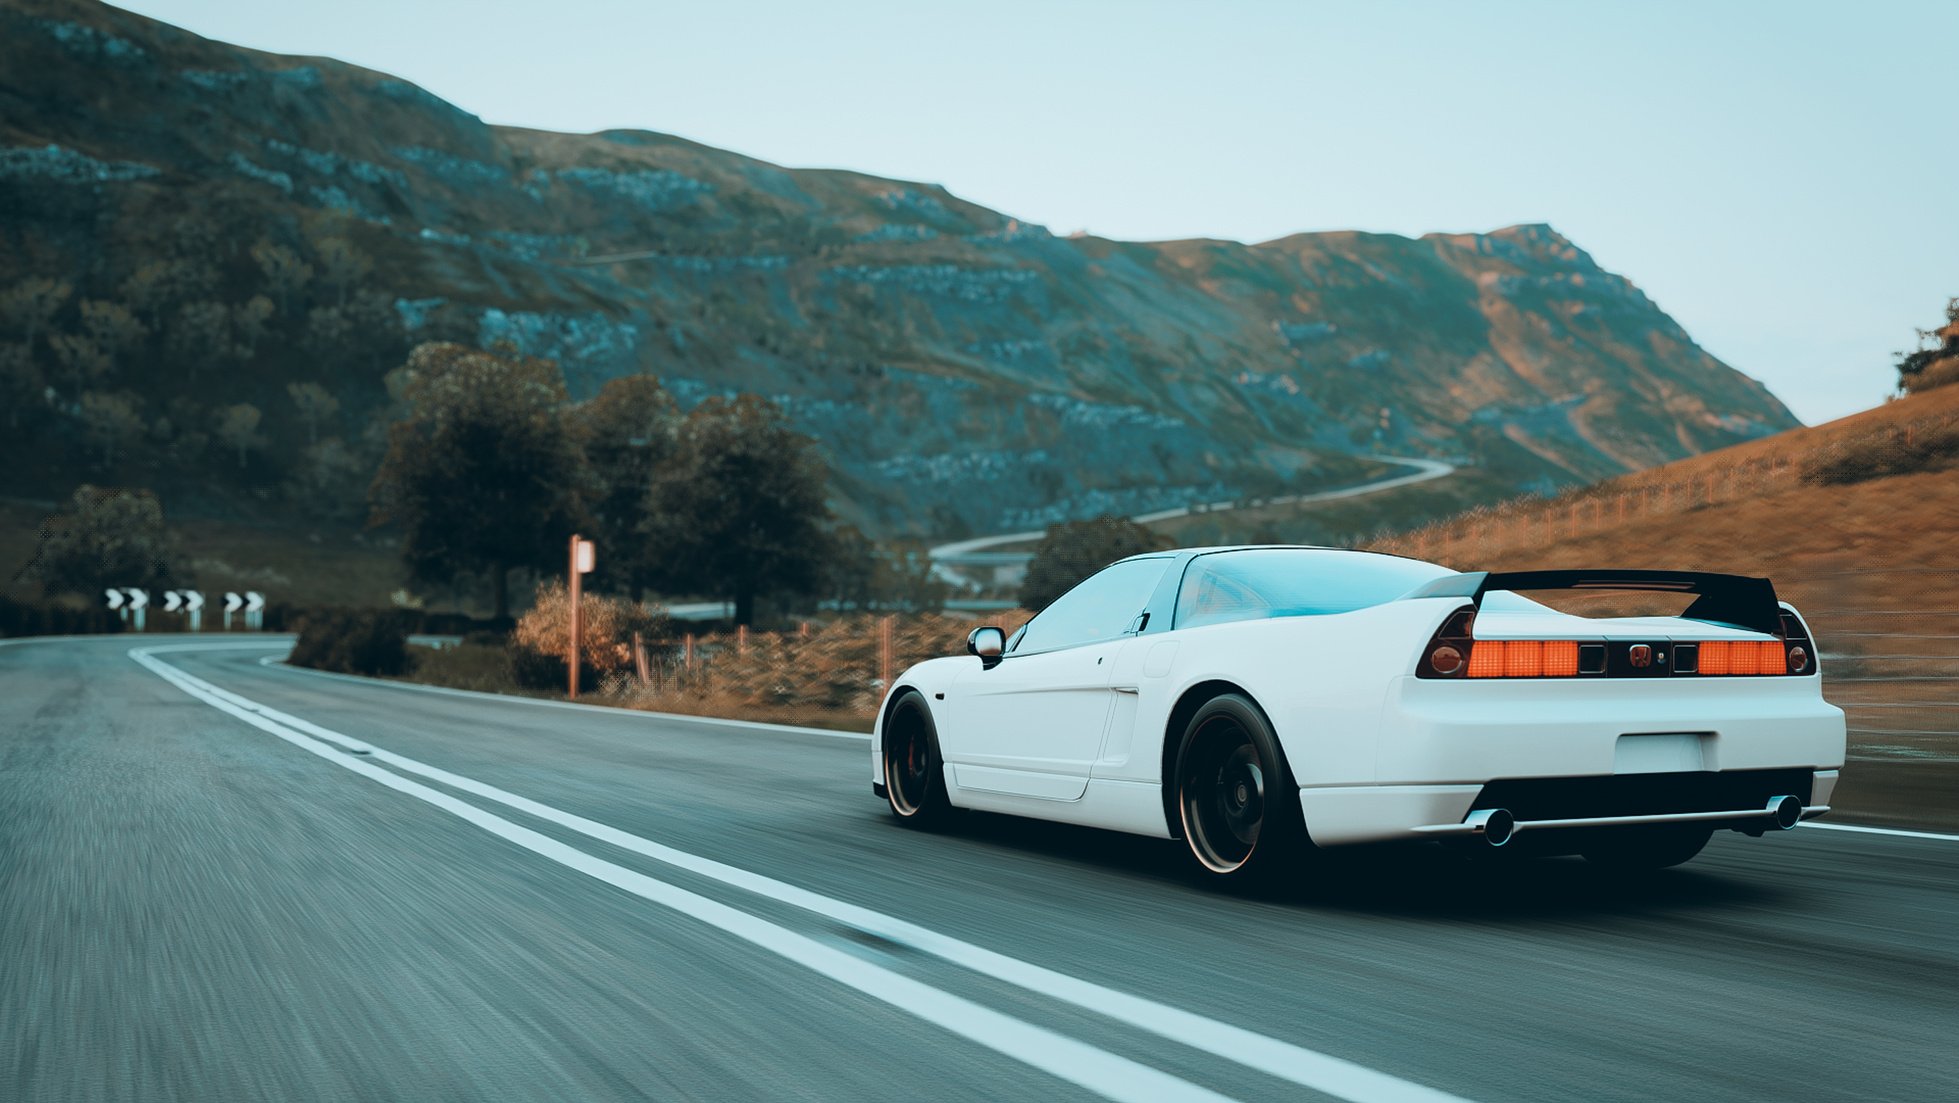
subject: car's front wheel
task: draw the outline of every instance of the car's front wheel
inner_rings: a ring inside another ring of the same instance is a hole
[[[1680,865],[1696,856],[1710,840],[1713,829],[1702,825],[1687,823],[1609,829],[1586,843],[1581,852],[1587,861],[1607,868],[1623,870],[1655,870]]]
[[[887,799],[894,816],[903,822],[918,826],[931,826],[942,822],[949,815],[950,805],[946,792],[935,727],[923,696],[909,691],[894,704],[883,731],[884,776]]]
[[[1307,846],[1297,794],[1274,733],[1258,708],[1242,695],[1228,694],[1207,701],[1191,718],[1182,736],[1173,777],[1183,837],[1198,869],[1206,876],[1236,884],[1268,880],[1291,868]]]

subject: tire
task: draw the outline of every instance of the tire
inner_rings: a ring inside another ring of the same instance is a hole
[[[1236,885],[1271,884],[1283,875],[1296,873],[1309,846],[1301,816],[1298,793],[1275,736],[1261,711],[1244,695],[1226,694],[1209,700],[1195,712],[1182,735],[1173,776],[1175,805],[1187,850],[1200,877],[1210,882]]]
[[[1697,855],[1712,837],[1712,827],[1688,823],[1612,829],[1587,842],[1580,851],[1587,861],[1605,868],[1630,871],[1663,869],[1683,864]]]
[[[945,789],[943,765],[933,721],[921,693],[907,691],[893,706],[883,731],[884,777],[887,800],[893,816],[909,826],[930,827],[943,824],[949,817],[951,809]]]

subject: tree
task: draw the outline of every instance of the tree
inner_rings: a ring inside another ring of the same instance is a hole
[[[206,363],[218,363],[231,357],[229,314],[224,304],[207,299],[183,303],[175,313],[166,332],[166,346],[174,358],[184,365],[192,379],[196,376],[199,366]]]
[[[63,380],[68,384],[70,392],[78,397],[86,385],[107,375],[111,368],[111,360],[107,353],[85,335],[55,334],[49,337],[50,347],[54,350]]]
[[[334,416],[340,410],[340,402],[320,384],[312,382],[287,384],[287,391],[308,430],[309,446],[318,444],[318,429],[321,422]]]
[[[82,329],[97,346],[112,357],[128,352],[137,347],[147,334],[146,328],[127,307],[117,302],[97,300],[83,300],[78,307]]]
[[[219,409],[215,425],[215,434],[219,440],[236,450],[240,469],[247,468],[247,453],[263,447],[264,441],[257,431],[262,419],[262,411],[250,404],[236,404]]]
[[[0,294],[0,316],[31,348],[38,335],[50,324],[54,316],[73,291],[68,283],[45,277],[33,277],[21,281]]]
[[[23,343],[0,343],[0,401],[6,405],[10,427],[19,428],[22,410],[43,400],[45,380],[29,346]]]
[[[1050,525],[1038,546],[1017,597],[1021,606],[1038,613],[1074,586],[1111,563],[1131,555],[1160,550],[1170,544],[1150,530],[1127,519],[1105,516],[1091,520]]]
[[[1959,380],[1959,297],[1949,299],[1945,312],[1947,325],[1937,330],[1919,330],[1920,348],[1907,353],[1899,353],[1896,365],[1900,377],[1899,386],[1905,392],[1915,392]]]
[[[164,588],[185,581],[157,499],[148,491],[83,486],[75,491],[69,512],[46,519],[36,554],[22,574],[23,580],[39,585],[47,595],[68,592],[95,595],[110,587]]]
[[[639,375],[610,379],[593,399],[574,410],[574,424],[592,477],[589,498],[596,539],[604,553],[598,558],[602,575],[622,582],[636,603],[647,588],[662,585],[660,566],[639,536],[647,523],[650,487],[660,471],[675,460],[680,415],[672,398],[655,376]]]
[[[81,418],[89,441],[101,449],[101,463],[105,469],[114,463],[118,451],[141,439],[147,428],[140,407],[140,400],[127,393],[103,393],[90,391],[82,394],[79,405]]]
[[[251,247],[251,255],[265,276],[278,302],[281,316],[289,314],[293,297],[305,288],[313,276],[313,268],[290,249],[262,239]]]
[[[732,400],[709,398],[682,423],[677,461],[658,472],[650,492],[645,533],[673,589],[732,597],[738,623],[752,624],[756,597],[784,593],[809,593],[818,587],[829,551],[824,469],[810,439],[790,429],[780,408],[757,395],[742,395]]]
[[[335,306],[344,307],[347,303],[349,295],[372,271],[372,263],[350,241],[341,237],[329,237],[318,242],[315,248],[316,257],[319,262],[321,279],[336,292]]]
[[[256,295],[244,303],[231,307],[232,332],[239,358],[248,360],[255,355],[258,342],[264,338],[267,323],[273,315],[275,309],[271,301],[262,295]]]
[[[563,565],[566,542],[580,516],[583,458],[562,412],[567,401],[561,373],[552,361],[486,352],[453,344],[431,343],[413,349],[399,391],[407,413],[389,428],[387,452],[370,490],[371,524],[394,524],[402,530],[401,552],[412,581],[448,585],[460,574],[488,574],[498,619],[507,619],[509,570],[522,566],[549,569]]]

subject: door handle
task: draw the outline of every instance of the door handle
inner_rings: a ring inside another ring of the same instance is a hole
[[[1112,690],[1117,693],[1122,694],[1137,695],[1140,691],[1139,687],[1133,686],[1111,686]]]

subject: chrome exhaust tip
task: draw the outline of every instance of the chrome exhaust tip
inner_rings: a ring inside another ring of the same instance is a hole
[[[1480,838],[1492,848],[1502,847],[1510,840],[1515,830],[1515,818],[1508,810],[1499,808],[1478,810],[1474,812],[1464,821],[1472,833]]]
[[[1804,810],[1804,804],[1800,799],[1791,795],[1772,798],[1768,803],[1766,810],[1777,829],[1788,830],[1795,828],[1801,821]]]

